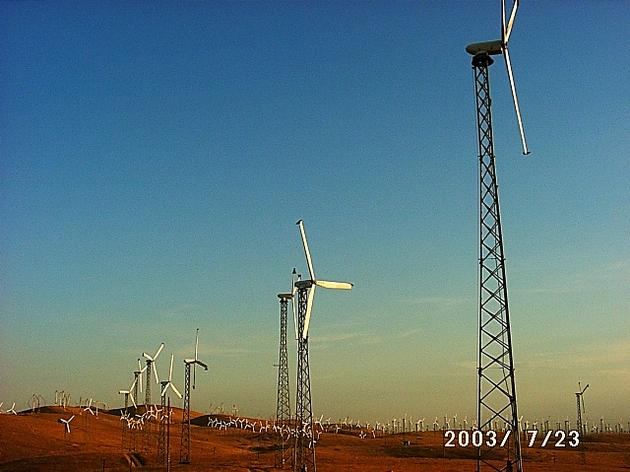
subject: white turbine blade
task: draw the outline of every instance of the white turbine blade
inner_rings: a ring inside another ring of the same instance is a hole
[[[318,280],[314,282],[317,286],[328,289],[333,289],[350,290],[354,287],[352,283]]]
[[[504,45],[507,45],[510,36],[512,31],[515,19],[519,4],[519,0],[514,0],[510,17],[506,27],[505,22],[505,5],[503,0],[503,32],[502,39]]]
[[[306,258],[308,268],[310,277],[311,280],[315,280],[315,275],[312,262],[311,256],[308,245],[304,228],[303,222],[304,221],[300,220],[296,223],[299,227],[301,237]]]
[[[156,360],[159,355],[163,349],[165,345],[164,343],[161,343],[160,347],[158,349],[153,358],[153,360]]]
[[[307,302],[306,311],[303,330],[302,334],[302,338],[305,339],[308,337],[308,331],[309,327],[312,308],[315,292],[316,287],[314,284],[309,290],[307,298]]]
[[[505,9],[505,0],[501,0],[501,44],[505,44],[506,20]]]
[[[198,361],[198,338],[199,328],[197,328],[196,333],[195,354],[195,362]],[[192,384],[193,389],[195,388],[196,384],[196,364],[197,363],[193,364],[193,386]]]
[[[197,360],[198,360],[198,340],[199,342],[198,336],[199,332],[199,328],[197,328],[196,333],[195,353],[195,355],[194,359]]]
[[[139,390],[142,394],[143,390],[143,384],[142,375],[144,371],[145,369],[146,371],[146,365],[145,367],[140,373],[138,377]]]
[[[150,361],[154,361],[154,358],[147,354],[148,353],[143,352],[142,355],[145,358]]]
[[[208,365],[203,362],[198,360],[194,362],[196,363],[194,364],[197,364],[201,366],[206,370],[208,370]]]
[[[66,422],[65,424],[67,432],[68,433],[70,433],[70,429],[69,422]]]
[[[168,378],[169,382],[172,380],[173,364],[174,356],[172,353],[170,363],[169,374]]]
[[[152,364],[154,375],[157,384],[158,383],[159,385],[159,379],[155,362],[152,363]]]
[[[166,383],[164,387],[161,391],[161,396],[162,398],[165,394],[170,384],[171,383]]]
[[[298,331],[297,310],[297,303],[293,298],[292,301],[292,309],[293,319],[295,334],[295,338],[297,341],[298,337]]]
[[[133,391],[138,379],[139,378],[135,378],[129,389],[130,392]]]
[[[182,395],[175,386],[174,384],[170,383],[169,384],[171,388],[177,396],[181,399],[182,397]]]
[[[518,124],[521,140],[524,155],[528,155],[530,152],[527,146],[523,124],[514,80],[513,75],[511,63],[507,47],[503,47],[503,54],[505,62],[513,98],[514,106]]]
[[[292,296],[291,301],[294,326],[295,334],[295,339],[297,340],[299,335],[298,332],[297,311],[298,307],[298,298],[297,296],[298,292],[297,288],[295,284],[299,277],[294,277],[296,274],[294,267],[292,277],[292,291],[291,289]]]
[[[66,421],[69,423],[74,419],[75,415],[73,415]]]
[[[129,396],[135,408],[137,408],[137,405],[134,398],[132,393],[130,391]]]

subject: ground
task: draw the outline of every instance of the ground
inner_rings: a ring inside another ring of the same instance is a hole
[[[0,471],[82,471],[127,471],[133,469],[148,471],[166,470],[157,463],[157,424],[153,426],[152,444],[142,451],[144,434],[135,433],[136,453],[123,448],[122,424],[119,410],[99,412],[98,418],[78,408],[44,407],[39,413],[23,412],[18,415],[0,415]],[[348,471],[357,472],[417,471],[458,472],[475,470],[475,449],[443,448],[443,432],[406,433],[373,438],[371,434],[362,440],[357,430],[342,430],[337,434],[332,432],[322,433],[316,449],[318,472]],[[283,470],[277,466],[279,437],[271,431],[264,433],[232,428],[222,431],[207,426],[207,415],[193,413],[191,464],[179,464],[181,435],[181,410],[176,410],[170,430],[171,471],[229,471],[258,472]],[[630,434],[600,434],[585,437],[577,448],[524,448],[524,470],[528,472],[559,472],[580,471],[589,472],[630,471]],[[74,414],[70,434],[64,434],[64,425],[58,422],[59,418],[68,418]],[[134,436],[130,433],[127,444],[133,444]],[[284,470],[292,470],[286,464]]]

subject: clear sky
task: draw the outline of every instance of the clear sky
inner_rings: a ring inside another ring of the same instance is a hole
[[[121,405],[117,391],[129,386],[138,356],[167,343],[157,367],[164,378],[170,353],[176,356],[175,384],[183,388],[183,357],[192,354],[195,328],[200,327],[200,352],[210,371],[199,376],[192,402],[194,408],[236,403],[243,414],[270,416],[275,413],[278,312],[277,293],[289,290],[291,268],[307,273],[295,221],[304,219],[318,276],[354,282],[353,292],[318,291],[311,327],[311,369],[314,412],[318,415],[384,419],[398,416],[474,415],[476,396],[477,302],[477,148],[472,72],[466,44],[499,37],[499,0],[483,2],[0,2],[0,400],[23,407],[33,392],[52,402],[56,389]],[[619,1],[523,1],[510,45],[531,157],[522,155],[504,68],[499,59],[491,69],[495,141],[503,220],[520,413],[530,417],[574,415],[576,382],[591,383],[585,399],[589,418],[630,416],[630,115],[629,2]],[[291,342],[290,366],[295,369],[294,346]]]

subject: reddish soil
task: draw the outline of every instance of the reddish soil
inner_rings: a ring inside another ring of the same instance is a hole
[[[153,436],[150,450],[141,451],[143,433],[136,433],[136,454],[122,448],[122,422],[117,411],[100,412],[98,418],[76,408],[45,407],[38,414],[0,415],[0,471],[64,471],[127,471],[133,469],[148,471],[166,470],[156,462],[157,423],[153,425]],[[342,431],[338,434],[323,432],[317,445],[317,467],[320,472],[350,471],[355,472],[417,471],[458,472],[475,470],[475,449],[444,448],[442,432],[409,433],[362,439],[358,437],[358,431]],[[197,425],[192,426],[191,464],[178,464],[181,435],[181,410],[177,410],[170,432],[172,471],[241,471],[257,472],[282,470],[276,467],[278,436],[273,433],[255,433],[250,430],[231,429],[224,431],[206,427],[208,417],[197,413],[191,415]],[[584,437],[577,448],[558,449],[549,444],[546,448],[523,448],[525,472],[561,472],[580,471],[589,472],[630,471],[630,435],[601,434]],[[71,423],[71,433],[64,436],[64,425],[58,423],[58,418],[68,418],[73,414],[77,415]]]

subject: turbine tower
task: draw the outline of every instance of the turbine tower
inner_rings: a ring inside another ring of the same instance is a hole
[[[311,397],[308,346],[308,331],[316,287],[331,289],[351,290],[353,286],[351,283],[320,280],[316,279],[302,219],[295,223],[298,225],[308,268],[310,280],[296,281],[294,286],[297,290],[298,299],[297,310],[297,336],[298,340],[296,398],[295,426],[296,430],[294,454],[294,472],[316,472],[315,447],[315,440],[313,433],[312,404]]]
[[[168,406],[167,403],[167,392],[169,388],[181,399],[182,395],[172,382],[173,363],[174,357],[172,353],[171,357],[168,380],[161,382],[161,412],[162,416],[159,419],[158,455],[158,463],[165,465],[167,464],[168,455],[167,432],[167,420],[170,425],[170,396],[168,399]]]
[[[292,301],[292,308],[295,323],[295,305],[293,298],[295,291],[296,271],[294,267],[291,284],[292,293],[281,293],[277,295],[279,299],[280,309],[280,324],[278,364],[277,395],[276,426],[283,427],[291,420],[290,402],[289,373],[287,343],[287,334],[288,302]],[[284,434],[281,434],[281,443],[278,460],[280,466],[283,467],[287,460],[286,454],[286,442]]]
[[[468,45],[465,50],[473,56],[472,60],[476,97],[480,183],[480,211],[479,307],[477,424],[482,431],[492,428],[496,421],[505,422],[510,435],[504,449],[491,449],[483,445],[477,451],[477,472],[488,470],[511,472],[523,470],[519,429],[515,380],[502,229],[500,217],[498,187],[496,178],[488,68],[494,62],[491,55],[503,54],[508,76],[524,155],[529,155],[508,50],[508,43],[519,4],[519,0],[514,0],[509,19],[506,24],[505,0],[502,0],[501,39]],[[498,450],[506,450],[506,457],[497,456]]]
[[[146,359],[146,372],[145,395],[145,409],[147,409],[151,403],[151,380],[150,378],[152,369],[154,374],[156,383],[159,384],[159,379],[155,362],[160,354],[164,347],[164,343],[161,344],[156,352],[153,356],[148,355],[147,353],[143,352],[142,356]]]
[[[577,409],[577,425],[576,427],[581,436],[582,435],[585,434],[584,428],[582,420],[582,413],[586,413],[585,409],[583,396],[585,391],[586,391],[590,384],[588,384],[582,389],[580,381],[578,382],[579,391],[575,393],[576,397]]]
[[[200,365],[206,371],[208,370],[208,366],[198,359],[198,338],[199,328],[196,329],[196,337],[194,358],[184,359],[185,369],[185,382],[183,410],[182,433],[180,447],[180,463],[190,463],[190,441],[191,434],[190,411],[190,398],[191,390],[190,377],[191,365],[193,369],[193,381],[192,388],[195,389],[196,375],[196,365]]]

